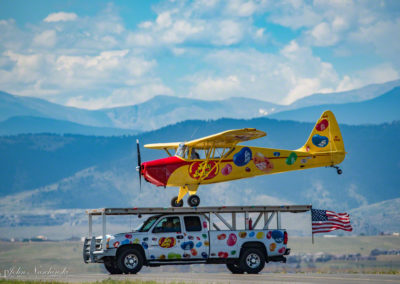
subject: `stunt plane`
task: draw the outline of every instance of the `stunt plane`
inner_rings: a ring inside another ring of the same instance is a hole
[[[150,149],[165,150],[169,157],[141,163],[140,158],[139,144],[137,144],[138,154],[138,165],[139,177],[143,176],[145,180],[157,186],[170,187],[180,187],[178,196],[174,197],[171,202],[172,207],[183,207],[183,197],[189,193],[188,202],[189,206],[194,207],[200,205],[200,197],[196,195],[199,185],[217,183],[269,174],[320,167],[334,167],[339,175],[343,172],[338,166],[344,159],[346,154],[341,133],[334,115],[331,111],[325,111],[317,122],[304,146],[296,150],[286,150],[238,145],[239,143],[260,138],[266,136],[265,132],[252,128],[247,128],[227,131],[187,142],[182,142],[147,144],[143,146]],[[175,151],[174,155],[170,151]]]

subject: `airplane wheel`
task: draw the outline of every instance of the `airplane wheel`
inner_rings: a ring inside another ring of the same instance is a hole
[[[340,169],[338,169],[337,172],[338,175],[341,175],[342,174],[342,170]]]
[[[182,207],[183,205],[183,200],[182,198],[178,204],[177,202],[178,196],[174,197],[171,201],[171,206],[174,207]]]
[[[199,206],[200,202],[200,200],[199,196],[195,195],[191,195],[190,197],[189,195],[188,202],[189,206],[191,207],[195,207]]]

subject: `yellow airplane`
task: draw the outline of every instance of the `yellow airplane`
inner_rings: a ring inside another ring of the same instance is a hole
[[[224,131],[220,133],[187,142],[161,143],[143,145],[147,148],[165,150],[169,157],[141,163],[140,160],[139,143],[138,148],[139,177],[143,176],[149,182],[157,186],[165,186],[180,187],[179,194],[171,200],[171,205],[175,207],[183,206],[183,197],[189,192],[188,204],[192,207],[200,205],[200,199],[196,194],[199,185],[222,182],[268,174],[319,167],[335,167],[339,175],[343,171],[336,166],[344,160],[346,154],[341,133],[334,115],[331,111],[325,111],[317,122],[304,146],[296,150],[288,150],[254,147],[238,145],[238,143],[267,136],[265,132],[251,128]],[[170,151],[175,151],[174,156]]]

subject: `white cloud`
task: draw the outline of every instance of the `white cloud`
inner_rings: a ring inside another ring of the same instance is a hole
[[[43,21],[46,22],[57,22],[64,21],[62,22],[69,21],[73,21],[77,19],[77,15],[74,13],[60,12],[56,12],[58,13],[53,13],[48,15]]]
[[[240,90],[241,86],[238,77],[234,75],[229,76],[220,78],[213,78],[209,77],[204,79],[200,78],[194,79],[196,80],[195,85],[191,92],[190,96],[203,99],[211,99],[209,100],[222,99],[228,97],[234,96]]]
[[[56,44],[57,38],[56,31],[54,30],[46,30],[38,34],[34,37],[33,42],[36,46],[51,47],[52,47]]]

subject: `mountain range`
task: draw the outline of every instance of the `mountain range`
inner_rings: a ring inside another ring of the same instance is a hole
[[[82,109],[55,104],[38,98],[16,96],[0,91],[0,135],[10,135],[24,133],[40,133],[44,132],[62,134],[67,133],[89,135],[121,135],[152,130],[189,119],[199,119],[240,118],[247,119],[266,116],[279,119],[289,119],[307,121],[312,121],[315,114],[327,109],[334,109],[341,118],[342,123],[354,124],[377,123],[389,122],[400,119],[400,113],[395,111],[395,106],[399,104],[399,96],[392,93],[400,84],[400,80],[380,84],[376,84],[346,92],[325,94],[315,94],[301,99],[289,105],[280,105],[253,99],[234,97],[223,100],[208,101],[189,98],[166,96],[157,96],[143,103],[131,106],[94,110]]]
[[[259,139],[245,144],[256,146],[295,149],[304,144],[314,124],[289,121],[281,121],[265,118],[256,118],[250,120],[222,119],[211,121],[190,120],[165,127],[158,130],[139,134],[134,136],[102,137],[75,135],[35,134],[0,137],[0,154],[3,158],[0,162],[0,215],[16,217],[30,210],[74,210],[86,208],[138,206],[169,206],[169,200],[178,193],[176,188],[158,188],[145,182],[140,192],[138,185],[138,175],[135,169],[136,163],[135,142],[137,138],[143,143],[177,141],[187,140],[191,136],[197,138],[227,129],[234,128],[254,127],[268,133],[267,138]],[[339,176],[334,169],[320,168],[259,177],[212,185],[202,186],[199,191],[203,203],[209,205],[294,204],[313,204],[314,208],[328,209],[343,212],[384,202],[389,202],[399,197],[398,189],[400,185],[398,174],[399,170],[400,152],[394,151],[400,140],[400,121],[378,125],[349,126],[341,125],[344,142],[348,154],[344,162],[340,165],[344,173]],[[360,232],[375,233],[385,229],[381,226],[366,227],[365,210],[357,215]],[[390,224],[390,228],[400,231],[398,219],[389,208],[383,224]],[[161,151],[142,149],[142,160],[148,160],[164,157],[165,153]],[[5,228],[10,219],[4,217],[0,223],[0,227]],[[55,221],[50,218],[45,223]]]

